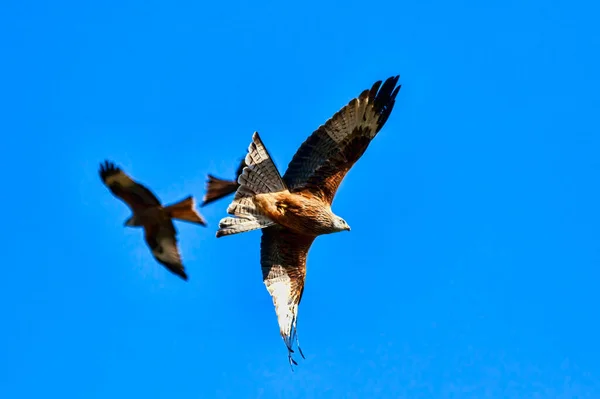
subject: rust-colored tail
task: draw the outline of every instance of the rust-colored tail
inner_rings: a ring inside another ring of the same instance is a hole
[[[165,211],[172,217],[170,218],[177,219],[183,221],[200,224],[206,227],[206,221],[195,208],[195,201],[193,197],[189,196],[181,201],[171,205],[165,207]]]
[[[235,192],[239,186],[238,181],[230,180],[226,180],[217,178],[209,174],[208,179],[206,183],[206,192],[204,196],[202,206],[204,206],[212,202],[231,194]]]
[[[239,185],[237,181],[243,170],[246,165],[244,156],[240,161],[236,174],[235,179],[231,180],[219,179],[214,176],[209,174],[206,184],[206,193],[203,199],[202,207],[214,201],[236,192],[240,185]]]

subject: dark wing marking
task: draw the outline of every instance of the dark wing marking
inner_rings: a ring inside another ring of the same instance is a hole
[[[178,248],[175,228],[170,218],[157,223],[150,225],[144,227],[145,231],[145,239],[150,249],[152,254],[157,261],[164,266],[171,272],[179,276],[183,279],[187,281],[188,277],[185,272],[180,253]]]
[[[103,164],[100,164],[99,174],[103,182],[110,190],[113,194],[127,204],[135,211],[155,206],[161,206],[160,202],[156,196],[146,187],[132,179],[113,163],[106,160]]]
[[[245,159],[245,157],[243,157],[240,163],[236,172],[236,176],[234,180],[237,182],[238,179],[241,174],[242,174],[243,170],[244,167],[247,166]]]
[[[372,140],[385,124],[393,108],[396,96],[401,86],[396,86],[399,76],[389,78],[383,83],[379,81],[374,83],[371,89],[364,91],[331,117],[325,124],[320,126],[300,147],[291,161],[283,178],[290,190],[295,191],[307,190],[331,204],[339,185],[348,171],[362,155]]]
[[[296,330],[298,306],[301,300],[304,288],[306,269],[306,260],[309,248],[316,237],[300,235],[277,225],[263,229],[261,241],[261,264],[263,275],[263,280],[267,289],[272,297],[280,329],[280,333],[286,345],[290,362],[296,364],[292,357],[294,340],[298,343]],[[303,356],[298,344],[299,353]]]

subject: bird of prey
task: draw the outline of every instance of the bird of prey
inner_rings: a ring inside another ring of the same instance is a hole
[[[125,221],[125,226],[134,227],[143,227],[145,232],[145,240],[156,260],[170,271],[187,281],[188,277],[184,269],[177,243],[177,232],[171,219],[176,219],[206,226],[204,218],[196,211],[194,198],[190,196],[172,205],[163,206],[154,194],[147,188],[130,177],[112,162],[106,161],[100,165],[99,173],[102,181],[109,188],[113,195],[125,202],[132,209],[132,216]]]
[[[243,169],[246,165],[245,160],[243,157],[237,170],[235,179],[231,180],[221,179],[209,174],[206,184],[206,192],[203,198],[202,207],[210,203],[235,192],[239,186],[238,179],[241,174]]]
[[[399,76],[387,78],[384,83],[378,81],[351,101],[311,134],[294,156],[282,178],[258,133],[254,133],[245,159],[246,165],[238,179],[239,187],[232,202],[226,211],[235,217],[225,217],[220,221],[217,238],[262,228],[261,249],[261,264],[264,283],[273,300],[281,335],[287,348],[290,365],[298,363],[292,358],[294,339],[301,356],[304,357],[298,343],[296,331],[298,306],[301,300],[304,288],[307,254],[315,238],[320,235],[351,230],[346,221],[332,212],[331,205],[337,190],[345,175],[364,153],[372,140],[385,124],[394,106],[396,97],[401,86],[397,84]]]

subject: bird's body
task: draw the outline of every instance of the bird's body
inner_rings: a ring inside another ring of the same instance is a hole
[[[134,213],[131,218],[126,221],[126,226],[133,227],[148,227],[153,225],[158,224],[164,223],[171,220],[170,216],[163,206],[159,205],[160,206],[155,206],[141,209]]]
[[[378,81],[350,102],[308,137],[295,154],[285,174],[281,176],[258,133],[254,133],[245,160],[245,165],[238,177],[236,195],[226,211],[234,217],[223,218],[220,222],[217,237],[241,233],[262,228],[261,251],[261,263],[264,283],[273,300],[282,337],[287,347],[290,363],[297,363],[291,356],[296,335],[297,312],[304,290],[307,254],[315,238],[320,235],[349,230],[348,223],[332,212],[331,206],[337,190],[347,173],[364,153],[372,140],[385,124],[393,108],[400,86],[396,86],[399,76],[388,78],[385,82]]]
[[[177,244],[177,232],[172,220],[176,219],[206,226],[204,218],[195,209],[195,200],[190,196],[172,205],[163,206],[158,199],[149,189],[132,179],[113,163],[106,161],[100,168],[99,174],[103,182],[115,196],[125,202],[132,211],[131,217],[126,220],[125,226],[132,227],[142,227],[145,231],[144,238],[155,259],[173,273],[186,280],[187,278]]]
[[[319,235],[328,234],[350,229],[338,223],[339,218],[331,211],[330,205],[324,202],[309,192],[302,191],[297,193],[291,193],[287,190],[275,193],[270,193],[258,194],[253,197],[253,201],[258,211],[277,224],[283,226],[296,233],[315,237]]]

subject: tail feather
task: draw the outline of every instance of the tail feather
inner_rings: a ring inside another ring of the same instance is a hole
[[[247,188],[248,194],[255,194],[275,192],[285,190],[286,186],[272,159],[257,132],[255,132],[252,137],[252,141],[248,149],[248,153],[245,160],[247,166],[243,170],[238,179],[238,183],[243,187]]]
[[[204,206],[212,202],[222,198],[228,195],[234,193],[238,189],[239,185],[237,181],[231,180],[226,180],[217,178],[209,174],[208,179],[206,183],[206,192],[203,198],[203,202],[201,206]]]
[[[171,216],[171,218],[192,223],[200,224],[201,225],[206,226],[206,221],[195,208],[195,201],[193,197],[189,196],[181,201],[171,205],[165,207],[165,211]]]
[[[239,187],[236,192],[234,199],[227,209],[228,214],[236,216],[223,218],[220,222],[217,237],[245,232],[264,228],[275,224],[257,208],[253,200],[255,195],[286,190],[286,186],[257,132],[254,132],[245,160],[246,165],[238,179]]]
[[[224,236],[236,234],[250,231],[264,228],[275,224],[265,216],[252,219],[250,218],[241,218],[227,217],[222,219],[219,224],[219,229],[216,234],[216,237],[219,238]]]

